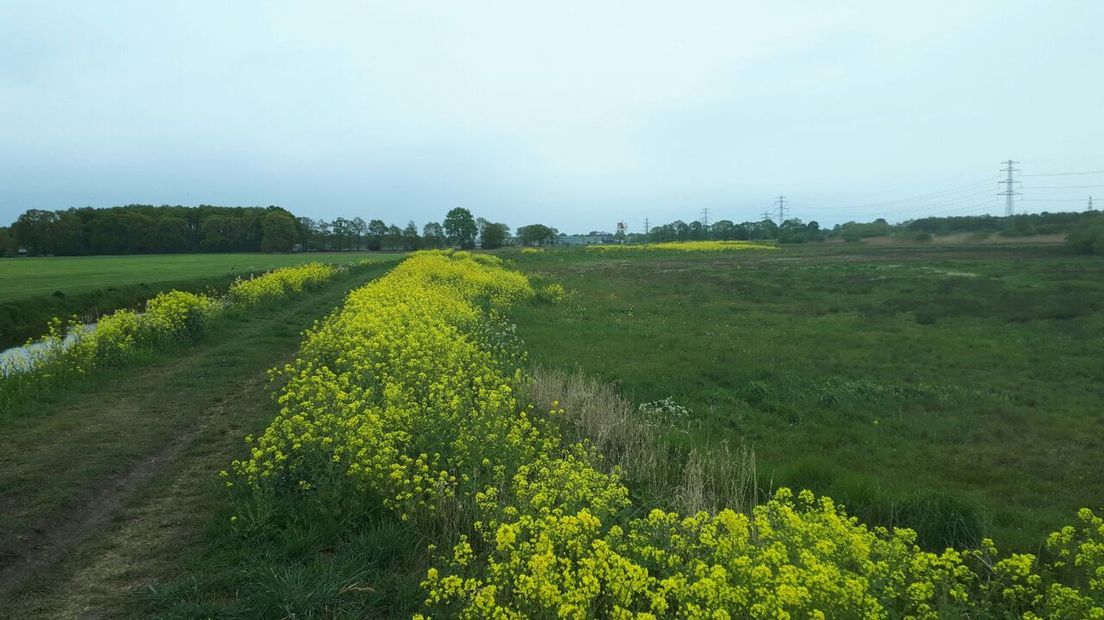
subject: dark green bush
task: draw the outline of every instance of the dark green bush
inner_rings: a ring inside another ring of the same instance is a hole
[[[1099,222],[1075,231],[1067,236],[1066,241],[1067,246],[1077,253],[1086,254],[1104,255],[1104,222]]]

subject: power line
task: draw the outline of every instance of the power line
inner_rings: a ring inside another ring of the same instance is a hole
[[[950,209],[931,212],[924,214],[923,217],[931,217],[957,215],[968,215],[968,212],[982,210],[991,210],[998,207],[996,200],[991,200],[958,207]],[[923,219],[921,218],[909,218],[912,219]]]
[[[1104,187],[1104,184],[1094,184],[1090,185],[1064,186],[1033,186],[1025,187],[1025,189],[1033,189],[1031,190],[1040,189],[1074,189],[1095,188]]]
[[[1046,203],[1059,202],[1081,202],[1084,200],[1081,198],[1025,198],[1020,200],[1020,202],[1042,202]]]
[[[709,223],[709,208],[703,208],[701,212],[702,212],[702,216],[701,221],[703,227],[708,227]]]
[[[892,213],[913,212],[926,210],[947,205],[951,205],[983,196],[991,196],[991,189],[987,189],[979,192],[943,199],[919,205],[914,205],[899,209],[894,209],[883,211],[885,213]]]
[[[863,204],[843,206],[838,209],[853,209],[880,208],[889,205],[916,201],[943,195],[967,192],[975,188],[985,185],[989,185],[997,181],[999,177],[992,177],[987,179],[973,182],[945,189],[927,193],[898,199],[872,202]]]
[[[1006,165],[1001,171],[1007,173],[1007,179],[998,182],[1006,185],[1005,191],[998,195],[1005,195],[1005,216],[1012,216],[1014,213],[1014,199],[1016,195],[1023,195],[1015,190],[1015,184],[1014,173],[1020,171],[1013,166],[1018,163],[1010,159],[1002,163]]]
[[[1073,172],[1042,173],[1034,174],[1023,174],[1020,176],[1035,177],[1071,176],[1080,176],[1087,175],[1104,174],[1104,170],[1097,170],[1093,171]]]
[[[780,226],[783,224],[785,215],[787,209],[785,205],[785,196],[779,195],[776,203],[778,211],[778,225]]]

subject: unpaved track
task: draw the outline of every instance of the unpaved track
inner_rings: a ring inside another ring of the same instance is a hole
[[[136,498],[156,488],[213,423],[224,424],[241,407],[267,406],[265,371],[295,354],[301,331],[341,302],[346,292],[376,274],[365,274],[334,284],[305,298],[297,299],[236,325],[230,333],[173,353],[171,358],[108,380],[83,392],[70,395],[19,421],[0,440],[22,443],[24,450],[0,456],[0,464],[13,463],[14,472],[0,478],[0,508],[12,514],[33,505],[51,506],[14,533],[0,539],[0,616],[8,617],[7,603],[31,601],[30,608],[42,608],[35,599],[58,587],[59,565],[91,560],[79,557],[89,539],[131,518]],[[113,462],[99,468],[108,472],[83,480],[78,472],[58,482],[72,486],[71,499],[56,501],[35,496],[35,489],[48,485],[52,475],[91,460],[94,469],[96,456],[114,449],[124,455],[125,466],[120,468]],[[81,605],[84,616],[98,617],[102,615]]]
[[[53,510],[14,541],[6,541],[0,548],[0,602],[29,580],[70,554],[90,536],[99,531],[114,520],[141,490],[145,489],[151,480],[173,466],[216,416],[224,414],[236,399],[232,397],[221,401],[203,413],[195,424],[179,433],[172,440],[158,448],[155,452],[137,461],[125,472],[97,482],[75,505]],[[263,393],[267,375],[262,371],[246,378],[235,392],[253,397]]]
[[[125,473],[103,482],[93,489],[73,508],[53,512],[9,546],[4,547],[2,554],[6,561],[0,568],[0,600],[4,600],[33,577],[52,566],[86,540],[89,536],[103,528],[139,490],[145,487],[152,477],[177,458],[191,443],[202,429],[197,427],[187,431],[152,455],[137,463]]]

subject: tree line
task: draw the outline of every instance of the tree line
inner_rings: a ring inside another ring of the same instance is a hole
[[[299,234],[297,221],[291,213],[279,207],[221,207],[204,205],[197,207],[136,205],[100,209],[88,207],[54,211],[32,209],[25,212],[7,229],[0,229],[0,253],[13,253],[21,248],[31,255],[83,255],[204,252],[271,252],[288,250],[296,243]]]
[[[995,234],[1007,237],[1020,237],[1074,232],[1104,220],[1101,213],[1096,211],[1079,212],[1047,212],[1006,216],[980,215],[952,216],[936,216],[913,219],[894,225],[881,218],[868,222],[848,222],[835,226],[830,235],[849,241],[858,241],[864,238],[883,236],[892,236],[923,240],[935,235],[969,234],[981,236]]]
[[[456,208],[448,212],[443,222],[429,222],[420,229],[412,221],[402,228],[379,219],[347,218],[339,217],[331,221],[297,216],[280,207],[248,207],[128,205],[101,209],[88,207],[54,211],[32,209],[25,212],[9,227],[0,227],[0,256],[17,254],[21,249],[30,255],[86,255],[218,252],[284,252],[288,251],[403,250],[450,247],[495,249],[505,244],[511,236],[508,225],[474,217],[468,209]]]
[[[402,228],[379,219],[365,220],[359,217],[348,219],[340,217],[332,221],[302,217],[298,218],[301,231],[301,246],[303,250],[320,251],[365,250],[376,251],[382,250],[407,251],[451,247],[471,249],[478,245],[485,249],[496,249],[506,244],[510,234],[509,226],[473,216],[469,210],[462,208],[454,208],[447,213],[443,222],[428,222],[421,229],[412,221]]]
[[[822,229],[816,221],[806,223],[797,218],[787,219],[780,225],[770,219],[737,224],[724,219],[707,226],[699,221],[686,222],[678,221],[651,228],[648,234],[630,234],[619,240],[638,243],[697,240],[775,240],[781,243],[798,243],[822,241],[829,237],[855,241],[871,237],[892,236],[914,240],[926,240],[932,236],[963,233],[978,234],[998,234],[1011,237],[1066,233],[1081,230],[1090,224],[1097,225],[1104,220],[1104,215],[1096,211],[1023,214],[1002,217],[989,215],[924,217],[892,225],[882,217],[869,222],[851,221],[836,225],[831,229]]]
[[[698,221],[685,222],[680,220],[651,228],[647,234],[633,233],[624,236],[624,240],[633,243],[654,243],[676,241],[719,240],[776,240],[783,243],[800,243],[824,240],[824,233],[817,222],[813,221],[806,223],[797,218],[787,219],[780,225],[770,219],[766,218],[760,221],[749,221],[741,223],[735,223],[729,220],[720,220],[708,225]]]

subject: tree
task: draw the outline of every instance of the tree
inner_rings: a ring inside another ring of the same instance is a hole
[[[285,212],[273,211],[265,214],[261,223],[262,232],[260,248],[261,252],[283,252],[290,251],[295,244],[297,236],[296,221],[291,215]]]
[[[554,242],[556,235],[555,229],[541,224],[534,224],[517,228],[517,234],[520,240],[523,245],[542,245]]]
[[[381,250],[387,231],[387,226],[382,220],[374,219],[368,223],[367,230],[367,248],[372,251],[377,251]]]
[[[355,217],[351,222],[351,229],[355,237],[355,249],[359,251],[362,247],[362,239],[367,231],[367,224],[361,217]]]
[[[423,227],[422,240],[424,247],[431,248],[440,248],[444,247],[445,241],[445,236],[443,228],[440,223],[434,222],[429,222]]]
[[[298,217],[299,242],[303,250],[313,249],[317,247],[316,239],[318,233],[316,224],[310,217]]]
[[[480,242],[482,249],[496,249],[502,246],[509,234],[509,227],[502,223],[492,223],[488,222],[483,227],[480,238]]]
[[[15,254],[17,250],[15,242],[11,235],[10,228],[0,227],[0,257],[5,256],[10,256]]]
[[[728,220],[720,220],[710,225],[710,233],[712,238],[718,240],[731,240],[735,239],[737,228],[733,222]]]
[[[332,227],[331,223],[321,219],[316,221],[318,229],[318,233],[321,244],[322,251],[326,250],[328,245]]]
[[[708,233],[708,228],[700,221],[694,220],[688,226],[688,237],[692,240],[706,240]]]
[[[183,252],[188,248],[187,229],[187,222],[182,217],[174,216],[168,216],[155,219],[153,226],[152,236],[153,252]],[[290,223],[292,234],[292,244],[298,235],[296,222],[291,218]]]
[[[403,244],[403,230],[393,224],[388,226],[385,238],[385,244],[389,250],[394,250],[402,248]]]
[[[54,249],[53,229],[58,219],[57,215],[50,211],[31,209],[20,215],[12,227],[12,233],[18,245],[27,249],[28,253],[33,255],[53,253]]]
[[[471,213],[466,209],[458,207],[448,211],[443,226],[449,244],[458,245],[462,249],[473,249],[478,231],[476,223]]]
[[[413,221],[409,221],[402,233],[403,248],[407,251],[414,251],[418,249],[421,241],[419,236],[417,227]]]
[[[347,245],[347,241],[350,241],[353,234],[350,221],[342,217],[337,217],[333,223],[333,232],[334,242],[338,251],[346,249]]]

